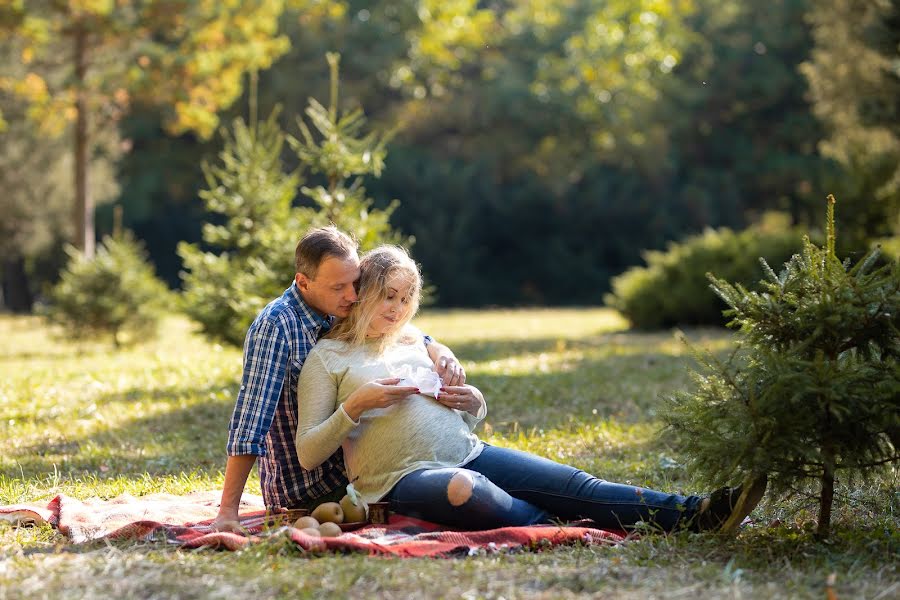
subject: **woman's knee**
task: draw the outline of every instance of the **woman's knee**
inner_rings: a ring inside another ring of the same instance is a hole
[[[487,502],[497,502],[495,497],[500,490],[496,489],[485,476],[477,472],[462,468],[439,469],[439,476],[445,481],[444,488],[444,493],[450,506],[455,507],[461,507],[473,501],[479,504]]]
[[[472,496],[475,485],[475,478],[473,473],[460,469],[450,479],[447,485],[447,497],[450,504],[455,507],[465,504]]]

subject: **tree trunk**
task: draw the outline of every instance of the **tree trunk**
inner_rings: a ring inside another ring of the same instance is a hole
[[[819,516],[816,535],[819,539],[824,539],[828,537],[830,529],[830,522],[834,497],[835,469],[835,457],[832,449],[826,447],[823,451],[824,466],[821,481],[820,503]]]
[[[87,31],[79,26],[74,33],[74,54],[76,86],[76,98],[75,102],[76,118],[74,136],[75,152],[74,160],[75,196],[74,219],[76,231],[75,246],[84,252],[86,257],[93,258],[95,250],[94,207],[88,186],[89,136],[85,81],[87,69]]]
[[[15,313],[31,313],[34,299],[30,291],[28,277],[24,267],[24,256],[12,256],[4,259],[2,267],[2,299],[7,309]]]

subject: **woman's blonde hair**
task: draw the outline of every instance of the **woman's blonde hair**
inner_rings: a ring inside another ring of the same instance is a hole
[[[413,341],[418,338],[407,325],[419,308],[421,289],[421,277],[418,267],[406,250],[398,246],[383,245],[364,254],[360,261],[360,277],[356,284],[358,299],[349,316],[335,325],[326,337],[346,342],[352,345],[361,345],[367,342],[366,337],[370,324],[378,314],[381,302],[388,297],[387,281],[396,275],[400,275],[409,285],[409,298],[406,311],[393,331],[377,340],[376,346],[379,354],[396,341]]]

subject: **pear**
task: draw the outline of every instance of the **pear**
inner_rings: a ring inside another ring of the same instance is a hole
[[[319,525],[318,530],[321,537],[337,537],[341,535],[342,531],[339,525],[335,523],[331,522],[324,522]]]
[[[360,498],[358,505],[354,503],[349,495],[344,495],[340,501],[340,505],[343,511],[345,522],[354,522],[365,521],[367,517],[366,512],[366,505]]]
[[[319,522],[314,518],[310,516],[304,516],[297,519],[293,526],[298,529],[314,528],[318,528]]]
[[[338,502],[326,502],[316,507],[311,516],[321,523],[327,522],[338,523],[343,522],[344,517],[343,510]]]
[[[306,528],[299,530],[303,533],[313,537],[321,537],[321,533],[320,533],[319,529],[310,527],[311,528]]]

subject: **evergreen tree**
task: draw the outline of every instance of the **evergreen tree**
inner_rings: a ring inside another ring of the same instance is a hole
[[[402,239],[392,231],[389,220],[399,203],[396,199],[384,209],[372,209],[373,200],[367,196],[362,183],[365,176],[380,177],[384,165],[386,146],[392,135],[374,131],[365,134],[366,117],[360,108],[340,115],[338,110],[339,54],[330,52],[326,55],[330,71],[330,100],[328,109],[311,97],[305,113],[314,129],[315,134],[301,117],[297,119],[302,138],[287,137],[289,143],[295,150],[300,163],[314,180],[324,180],[322,184],[300,189],[311,202],[315,210],[314,225],[333,224],[357,238],[363,251],[382,243],[399,243]]]
[[[273,111],[266,121],[258,124],[254,117],[256,102],[251,101],[251,125],[236,118],[231,134],[224,132],[225,146],[219,156],[221,165],[204,165],[208,188],[200,193],[209,211],[220,216],[221,222],[204,224],[203,240],[207,246],[221,250],[218,254],[201,249],[197,244],[180,243],[178,251],[187,270],[181,274],[185,285],[183,297],[187,313],[200,323],[206,335],[234,344],[240,344],[253,317],[290,282],[295,271],[294,254],[297,241],[308,228],[332,223],[357,238],[363,251],[382,243],[401,241],[388,222],[397,202],[385,209],[375,209],[360,182],[364,175],[379,176],[384,163],[386,136],[376,132],[364,133],[365,119],[360,109],[341,116],[338,111],[338,55],[327,55],[331,71],[331,100],[328,110],[311,98],[306,112],[316,133],[302,120],[298,120],[303,140],[288,138],[300,159],[300,169],[311,177],[324,179],[324,185],[301,188],[308,201],[306,206],[295,206],[301,172],[284,173],[281,156],[286,136],[278,124],[278,110]]]
[[[816,480],[820,483],[818,535],[824,538],[829,532],[836,477],[843,471],[847,479],[869,474],[877,467],[900,461],[900,264],[894,262],[875,269],[879,251],[873,251],[853,266],[836,258],[832,199],[829,195],[826,248],[820,248],[805,240],[802,252],[789,260],[779,276],[763,261],[768,279],[761,294],[710,276],[713,290],[730,306],[731,326],[740,330],[739,351],[726,364],[702,357],[707,373],[695,374],[696,390],[674,394],[663,417],[678,446],[709,482],[721,482],[738,475],[751,478],[766,474],[775,493],[784,493],[796,485]]]
[[[185,265],[183,301],[187,314],[200,323],[204,332],[211,337],[237,345],[242,343],[247,328],[254,316],[269,300],[282,292],[293,271],[294,246],[299,236],[312,222],[310,211],[292,206],[299,179],[298,173],[284,173],[281,162],[284,134],[277,123],[278,110],[274,110],[266,121],[248,123],[239,118],[233,122],[231,132],[223,131],[224,147],[219,156],[220,164],[203,164],[207,188],[199,193],[209,212],[219,216],[216,222],[204,224],[202,234],[205,245],[222,250],[219,254],[202,250],[198,244],[181,243],[177,249]]]
[[[142,247],[131,234],[104,238],[93,258],[74,248],[69,246],[70,262],[61,274],[61,279],[53,289],[47,315],[50,321],[63,326],[67,334],[76,339],[93,337],[104,334],[110,335],[117,348],[126,340],[132,342],[155,335],[158,323],[167,304],[169,292],[165,285],[156,278],[153,268],[147,261]]]

